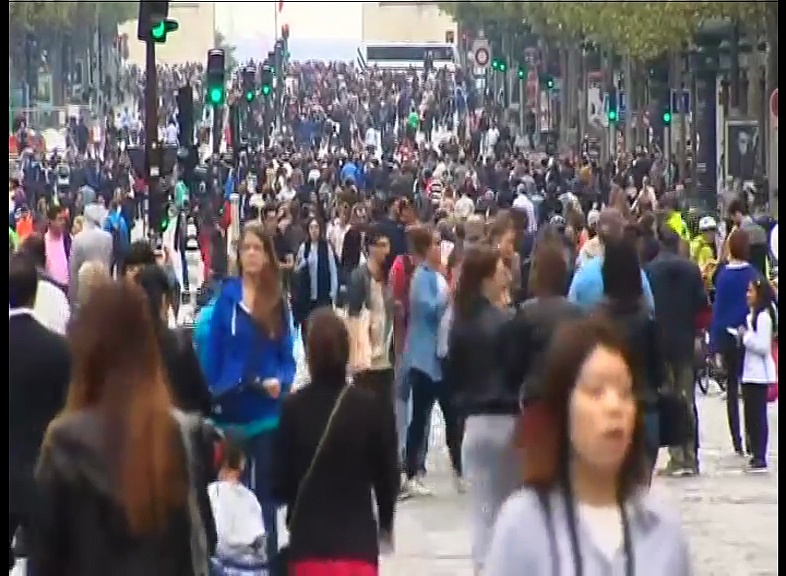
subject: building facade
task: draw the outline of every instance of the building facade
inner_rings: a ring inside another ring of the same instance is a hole
[[[157,62],[164,64],[181,64],[189,62],[205,62],[207,51],[214,46],[214,40],[216,25],[215,2],[184,2],[172,1],[169,8],[169,16],[179,22],[179,30],[169,35],[165,44],[158,44],[156,50]],[[133,20],[120,27],[120,33],[128,35],[129,62],[144,68],[145,62],[145,44],[137,39],[137,21]]]
[[[454,41],[457,36],[457,26],[453,19],[440,10],[437,2],[394,2],[363,2],[362,25],[362,42],[439,42]]]

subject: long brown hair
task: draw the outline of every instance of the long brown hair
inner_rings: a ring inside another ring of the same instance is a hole
[[[481,294],[483,281],[495,274],[500,257],[498,250],[486,245],[474,246],[466,251],[461,267],[460,275],[456,286],[455,303],[455,318],[467,318],[471,316]]]
[[[87,410],[98,412],[101,422],[101,449],[118,488],[117,495],[132,534],[144,534],[165,528],[173,510],[183,505],[187,494],[187,478],[184,455],[177,423],[173,416],[169,389],[150,311],[142,290],[133,282],[113,282],[95,287],[72,326],[71,339],[73,358],[73,374],[64,409],[51,425],[47,437],[63,422],[76,413]]]
[[[240,257],[240,247],[246,234],[253,234],[262,242],[267,262],[259,274],[253,279],[256,290],[251,312],[251,316],[259,328],[263,330],[272,338],[277,338],[283,331],[284,318],[281,275],[272,237],[265,231],[264,227],[257,223],[249,223],[242,231],[238,248],[238,273],[242,277],[244,273],[242,267]]]

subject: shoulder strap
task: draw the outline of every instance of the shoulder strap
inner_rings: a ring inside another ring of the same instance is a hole
[[[345,385],[339,394],[330,413],[326,424],[309,465],[298,486],[295,499],[292,506],[287,527],[291,531],[297,514],[304,490],[312,476],[317,462],[323,450],[339,409],[350,387],[349,385]]]
[[[538,490],[537,495],[544,513],[549,542],[549,550],[551,561],[552,572],[553,576],[560,576],[561,572],[559,552],[555,534],[550,495],[546,492],[542,490]]]

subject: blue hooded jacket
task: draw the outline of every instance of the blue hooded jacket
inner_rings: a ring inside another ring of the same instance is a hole
[[[281,403],[291,387],[296,371],[296,364],[293,352],[293,338],[288,317],[283,319],[283,333],[274,340],[259,330],[242,302],[242,287],[240,279],[232,278],[225,281],[214,304],[207,343],[201,354],[205,374],[212,394],[216,397],[224,397],[222,414],[215,416],[218,423],[230,425],[240,424],[247,436],[277,427]],[[249,378],[277,378],[281,385],[281,393],[277,399],[255,390],[247,389],[231,392]]]

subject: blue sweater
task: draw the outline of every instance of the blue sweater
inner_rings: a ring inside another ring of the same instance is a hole
[[[436,383],[442,380],[441,364],[437,352],[438,333],[441,319],[448,306],[448,294],[446,281],[440,280],[439,273],[425,265],[420,265],[415,271],[411,280],[410,295],[409,325],[407,331],[405,348],[401,364],[405,370],[416,369],[426,374]],[[440,290],[440,282],[445,283],[445,290]]]
[[[255,325],[248,311],[242,303],[242,286],[239,279],[233,278],[225,281],[214,305],[206,347],[202,352],[203,367],[212,395],[222,398],[223,412],[216,417],[220,424],[242,424],[241,432],[251,435],[277,427],[282,400],[288,392],[294,379],[296,367],[293,351],[293,338],[288,317],[283,319],[283,332],[277,339],[272,339]],[[281,384],[281,395],[276,399],[255,390],[235,390],[247,378],[277,378]]]
[[[749,309],[746,298],[747,289],[750,283],[756,280],[759,273],[748,263],[726,265],[720,269],[716,276],[715,285],[716,292],[712,312],[712,319],[710,329],[710,347],[713,352],[719,351],[719,346],[727,337],[726,328],[736,328],[746,324],[746,319]]]

